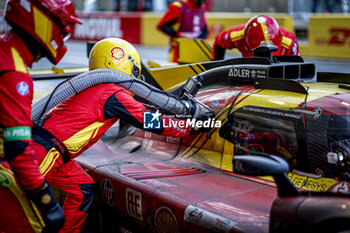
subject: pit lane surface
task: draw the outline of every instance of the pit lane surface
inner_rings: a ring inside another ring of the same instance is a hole
[[[86,48],[86,42],[78,41],[70,41],[67,43],[68,51],[64,58],[57,65],[57,67],[62,68],[76,68],[87,67],[88,63],[88,60]],[[305,62],[310,62],[315,63],[318,72],[327,72],[346,73],[350,73],[350,60],[329,59],[319,58],[308,58],[304,57]],[[163,62],[167,62],[167,56],[168,50],[164,47],[157,47],[135,46],[139,53],[142,61],[146,64],[148,60],[150,60],[165,63]],[[45,58],[34,64],[32,69],[36,70],[45,69],[51,69],[52,65],[49,61]],[[238,53],[227,53],[225,58],[241,57]]]

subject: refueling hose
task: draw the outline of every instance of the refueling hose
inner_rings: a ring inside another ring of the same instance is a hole
[[[96,69],[79,75],[65,81],[55,88],[53,92],[43,97],[32,105],[32,120],[38,120],[46,113],[65,100],[88,88],[99,84],[108,83],[112,83],[120,85],[133,93],[149,101],[155,105],[176,114],[191,115],[191,107],[195,104],[196,106],[196,110],[194,116],[200,114],[201,107],[198,105],[188,100],[182,100],[177,97],[166,92],[158,89],[145,82],[123,72],[113,69]]]

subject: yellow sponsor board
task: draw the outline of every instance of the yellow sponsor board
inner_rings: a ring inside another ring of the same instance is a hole
[[[141,37],[141,43],[142,45],[151,46],[167,46],[169,42],[169,37],[168,37],[157,29],[157,25],[163,14],[164,13],[144,13],[142,14],[141,25],[141,33],[140,31]]]
[[[302,43],[300,46],[300,54],[303,56],[321,57],[340,58],[350,58],[350,16],[337,14],[327,15],[321,14],[323,15],[313,15],[310,19],[308,34],[308,43],[303,45]]]

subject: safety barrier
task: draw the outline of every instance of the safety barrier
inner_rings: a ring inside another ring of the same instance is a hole
[[[319,14],[311,16],[309,24],[308,33],[308,42],[305,44],[301,44],[300,49],[301,56],[316,57],[339,58],[350,58],[350,16],[341,14],[332,14],[326,15],[322,14]]]

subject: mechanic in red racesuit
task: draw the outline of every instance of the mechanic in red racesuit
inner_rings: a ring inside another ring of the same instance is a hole
[[[214,42],[212,53],[212,60],[224,60],[225,50],[235,48],[239,50],[244,58],[253,56],[253,49],[259,46],[262,41],[271,41],[280,49],[272,54],[275,55],[299,55],[299,47],[298,42],[294,34],[280,26],[273,17],[263,15],[259,15],[252,18],[245,24],[239,25],[231,28],[218,34]]]
[[[66,220],[64,227],[60,232],[80,232],[87,215],[87,211],[94,197],[94,180],[73,160],[99,140],[104,133],[121,118],[139,128],[143,127],[143,113],[147,111],[156,111],[155,107],[145,105],[135,100],[132,93],[124,88],[115,84],[100,84],[89,88],[64,101],[41,119],[40,126],[33,127],[33,136],[38,153],[38,159],[41,163],[39,167],[50,184],[68,193],[63,208]],[[108,68],[116,69],[133,76],[140,77],[141,65],[140,58],[135,48],[125,40],[114,38],[107,38],[95,44],[90,53],[89,60],[89,69]],[[185,126],[183,127],[170,127],[152,131],[159,134],[180,137],[187,136],[191,129]],[[162,116],[169,126],[169,120],[178,121],[178,119]]]
[[[28,1],[8,0],[5,7],[5,20],[13,27],[0,37],[0,172],[3,179],[12,179],[16,178],[17,182],[11,184],[21,188],[34,203],[41,212],[47,228],[53,233],[63,225],[64,218],[62,209],[57,203],[48,184],[40,172],[33,145],[31,129],[32,125],[31,114],[31,107],[33,95],[33,81],[28,71],[29,67],[41,57],[48,57],[54,65],[59,62],[65,53],[63,38],[72,32],[75,23],[80,23],[76,16],[72,0],[32,0]],[[16,227],[11,219],[0,225],[0,232],[4,232],[9,226],[13,233]],[[0,217],[8,214],[9,209],[0,208]],[[8,201],[0,198],[0,203]],[[10,190],[14,190],[14,187],[10,186]]]
[[[162,18],[159,22],[157,26],[158,29],[170,37],[170,44],[169,61],[173,62],[177,62],[178,56],[178,46],[175,38],[186,38],[195,39],[199,38],[201,39],[205,39],[208,33],[207,24],[205,16],[205,10],[203,4],[206,0],[177,0],[170,4],[166,12]]]

